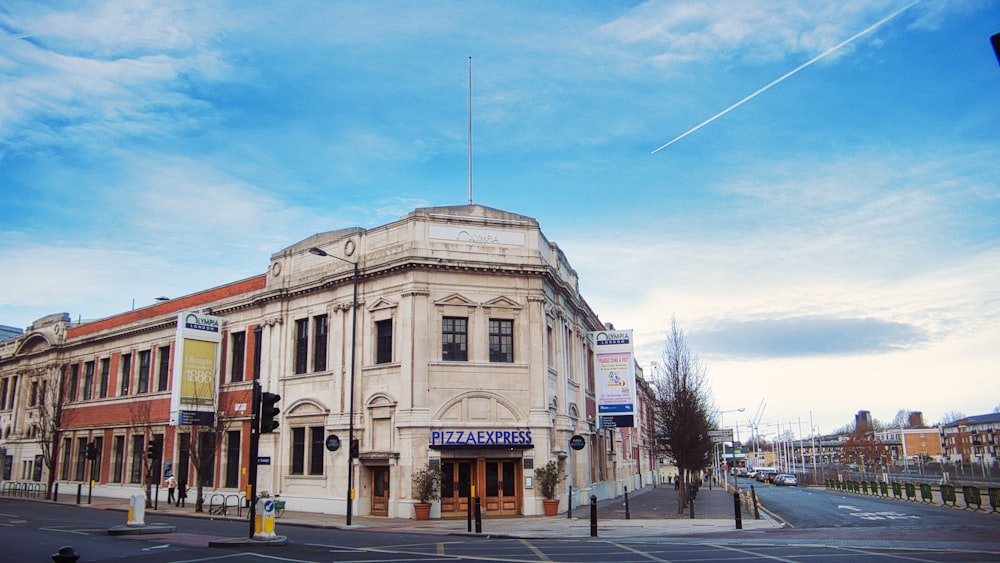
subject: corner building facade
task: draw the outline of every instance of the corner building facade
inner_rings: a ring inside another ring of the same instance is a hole
[[[432,516],[465,516],[470,495],[480,496],[486,516],[542,514],[542,498],[532,483],[533,469],[555,459],[567,473],[559,508],[587,503],[591,494],[608,499],[653,478],[655,456],[648,455],[647,430],[602,430],[597,427],[591,332],[605,328],[579,293],[577,276],[560,249],[544,237],[535,219],[477,205],[417,209],[395,222],[371,229],[353,228],[317,234],[272,255],[268,271],[263,275],[95,322],[61,327],[30,327],[9,356],[0,359],[0,376],[20,377],[22,389],[33,378],[62,378],[67,394],[58,444],[57,481],[73,481],[91,478],[83,456],[87,443],[101,440],[95,493],[124,496],[145,478],[140,470],[145,439],[163,439],[163,458],[180,478],[192,472],[191,441],[199,439],[197,426],[169,426],[169,390],[173,385],[171,349],[178,311],[202,311],[222,319],[219,410],[229,420],[206,493],[238,491],[246,485],[249,460],[251,379],[259,378],[263,390],[281,395],[278,430],[260,437],[258,489],[280,494],[293,509],[337,514],[346,512],[348,463],[353,463],[354,515],[413,518],[412,473],[427,466],[442,470],[441,501],[434,504]],[[27,460],[35,456],[27,421],[10,419],[14,432],[7,448]],[[352,461],[348,439],[353,425],[359,456]],[[586,446],[578,451],[569,447],[572,436],[583,436]],[[325,447],[329,436],[337,436],[342,446],[334,452]]]

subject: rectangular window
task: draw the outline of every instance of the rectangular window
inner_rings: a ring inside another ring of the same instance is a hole
[[[314,317],[313,363],[313,371],[316,372],[326,371],[327,367],[328,322],[327,314]]]
[[[157,391],[166,391],[168,387],[169,377],[170,355],[170,344],[159,348],[158,356],[159,360],[157,387]]]
[[[178,461],[175,473],[178,483],[182,483],[191,484],[189,480],[190,472],[191,448],[191,433],[184,433],[179,435],[178,452]]]
[[[97,396],[103,398],[108,396],[108,384],[111,379],[111,358],[101,358],[101,374],[100,383],[97,387]]]
[[[70,385],[68,402],[72,402],[78,400],[79,384],[79,364],[72,364],[70,371]]]
[[[98,456],[97,460],[88,460],[91,466],[90,479],[96,482],[100,482],[100,473],[103,448],[103,437],[95,437],[93,441]]]
[[[392,363],[393,328],[392,319],[376,321],[376,364]]]
[[[300,427],[292,429],[292,448],[291,475],[304,475],[305,445],[305,428]]]
[[[38,381],[31,381],[31,387],[29,401],[29,406],[33,407],[37,405],[38,399]]]
[[[125,396],[130,393],[132,357],[131,354],[123,354],[121,357],[121,396]]]
[[[244,380],[245,361],[246,349],[246,331],[239,331],[231,334],[231,362],[230,382],[239,382]]]
[[[86,456],[86,452],[88,439],[84,437],[77,439],[77,459],[75,481],[84,481],[85,477],[85,470],[87,461]]]
[[[71,461],[71,457],[72,439],[68,437],[63,440],[61,457],[62,461],[61,479],[65,481],[69,480]]]
[[[442,361],[467,361],[468,357],[467,342],[467,318],[463,317],[444,317],[442,320]]]
[[[306,373],[308,364],[307,362],[308,344],[308,319],[301,319],[296,321],[295,334],[295,355],[294,359],[295,365],[295,369],[294,373],[299,374]]]
[[[489,324],[489,344],[490,362],[497,362],[512,363],[514,360],[513,347],[513,320],[501,319],[490,319]]]
[[[205,477],[205,484],[214,488],[215,482],[215,461],[219,453],[216,449],[216,435],[211,432],[204,432],[199,435],[199,452],[200,469],[199,473]]]
[[[0,392],[0,408],[6,408],[7,397],[9,382],[9,378],[3,378],[2,383],[2,392]]]
[[[129,483],[138,484],[142,482],[143,465],[143,461],[145,454],[145,442],[143,434],[136,434],[132,436],[131,467]]]
[[[84,369],[84,377],[83,400],[89,400],[92,398],[94,381],[94,371],[95,365],[93,361],[85,362]]]
[[[225,487],[230,488],[235,488],[239,487],[239,481],[241,462],[240,454],[241,444],[241,431],[227,431],[227,451],[226,458]]]
[[[18,376],[13,376],[15,377],[10,378],[11,384],[10,389],[10,393],[7,408],[10,409],[14,409],[16,402],[15,403],[17,393],[18,385]]]
[[[151,353],[149,350],[139,351],[139,358],[137,390],[138,393],[148,393],[149,389],[151,362]]]
[[[323,475],[323,469],[324,451],[325,444],[323,427],[310,427],[311,438],[310,445],[310,468],[309,473],[312,475]]]
[[[111,480],[116,483],[121,483],[123,479],[124,460],[125,438],[124,436],[114,436],[113,455],[113,462]]]
[[[305,428],[301,427],[292,428],[291,475],[304,475],[307,459],[308,459],[308,475],[323,475],[325,445],[324,430],[322,426]],[[307,442],[307,431],[309,441]]]

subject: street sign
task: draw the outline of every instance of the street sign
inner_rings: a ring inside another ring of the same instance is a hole
[[[211,426],[215,424],[215,413],[208,411],[190,411],[182,410],[179,411],[178,422],[179,425],[198,425]]]
[[[271,464],[271,460],[270,456],[258,456],[257,461],[258,465],[269,465]]]
[[[718,435],[720,436],[710,436],[712,443],[724,443],[732,441],[732,437],[730,436]]]
[[[733,437],[733,429],[729,428],[729,429],[716,430],[712,430],[707,433],[711,437],[725,437],[728,441],[732,441]]]
[[[575,450],[582,450],[585,446],[586,442],[584,437],[579,435],[573,435],[570,440],[570,447]]]

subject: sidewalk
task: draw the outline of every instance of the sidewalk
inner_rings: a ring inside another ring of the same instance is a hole
[[[681,536],[723,532],[741,533],[736,528],[733,495],[718,487],[710,491],[707,486],[701,488],[694,503],[696,517],[692,520],[688,511],[677,515],[677,493],[672,486],[649,487],[629,492],[628,520],[624,497],[598,502],[598,538]],[[286,510],[281,518],[276,519],[276,533],[281,534],[281,528],[287,526],[303,526],[336,529],[373,530],[446,535],[475,535],[475,522],[470,533],[467,518],[422,520],[353,516],[351,526],[346,525],[345,516]],[[591,536],[590,505],[573,508],[571,519],[564,510],[557,516],[503,517],[482,517],[482,536],[523,538],[586,538]],[[187,507],[179,508],[161,501],[157,510],[146,510],[146,523],[157,522],[160,515],[239,520],[234,514],[227,517],[206,513],[195,513],[190,497]],[[742,531],[781,528],[780,524],[761,511],[761,520],[755,520],[752,512],[742,508]],[[94,498],[90,508],[128,511],[128,499]]]

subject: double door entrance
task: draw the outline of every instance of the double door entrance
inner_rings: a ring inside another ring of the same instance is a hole
[[[443,516],[466,516],[470,499],[473,492],[480,497],[481,508],[486,514],[497,516],[521,514],[522,497],[520,484],[522,480],[522,471],[521,460],[479,458],[475,459],[442,459],[441,508]]]

